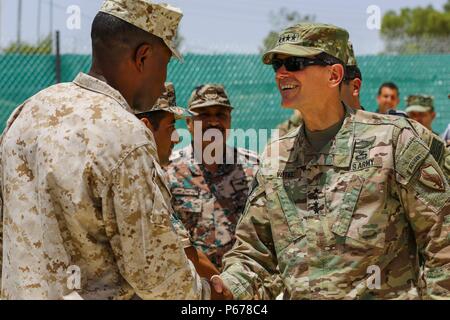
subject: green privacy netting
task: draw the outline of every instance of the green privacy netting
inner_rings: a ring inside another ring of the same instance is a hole
[[[186,54],[183,65],[177,61],[171,61],[167,78],[175,84],[179,104],[185,106],[192,90],[195,86],[208,82],[220,83],[224,84],[234,106],[233,117],[233,127],[245,129],[270,129],[289,117],[292,111],[280,108],[280,98],[274,83],[274,74],[272,68],[262,64],[260,55],[222,54],[210,55]],[[363,84],[361,96],[362,104],[368,110],[373,112],[376,108],[375,99],[379,85],[386,81],[393,81],[399,86],[402,101],[399,109],[405,109],[404,97],[410,94],[421,93],[434,96],[437,116],[433,124],[434,131],[441,133],[450,122],[450,101],[447,97],[450,92],[450,55],[418,55],[416,56],[362,56],[357,59],[363,74]],[[0,56],[0,129],[3,130],[6,120],[15,107],[29,97],[42,89],[55,83],[55,56],[47,55],[23,55],[9,54]],[[81,71],[87,71],[90,65],[90,56],[82,55],[62,55],[61,60],[61,77],[63,82],[70,81]]]

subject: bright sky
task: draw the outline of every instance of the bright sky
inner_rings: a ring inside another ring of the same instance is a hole
[[[367,10],[369,6],[374,5],[378,6],[382,14],[389,10],[398,10],[404,7],[426,6],[431,4],[436,8],[441,9],[447,0],[348,0],[344,1],[334,0],[181,0],[166,0],[171,4],[181,8],[185,14],[181,24],[181,33],[185,40],[183,47],[184,51],[208,53],[221,52],[256,53],[264,38],[272,27],[269,16],[270,11],[278,11],[282,6],[290,10],[296,10],[302,14],[311,14],[316,16],[316,21],[333,24],[346,28],[349,32],[357,55],[376,54],[383,50],[383,43],[379,36],[379,30],[370,30],[366,24],[369,17]],[[53,29],[61,31],[62,53],[90,53],[90,25],[103,0],[53,0]],[[22,41],[35,43],[39,35],[47,35],[50,29],[50,6],[51,0],[22,0],[22,30],[21,35]],[[20,0],[0,0],[0,47],[4,47],[17,39],[18,4]],[[81,28],[77,30],[69,30],[66,25],[68,17],[67,8],[72,5],[77,5],[81,10]],[[40,24],[37,22],[40,11]]]

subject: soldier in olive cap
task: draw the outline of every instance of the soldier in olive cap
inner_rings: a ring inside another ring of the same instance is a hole
[[[344,64],[347,60],[348,31],[335,26],[323,24],[298,24],[284,30],[280,35],[277,45],[263,56],[264,63],[272,65],[284,107],[299,109],[304,117],[301,126],[285,136],[271,142],[261,156],[261,163],[245,210],[238,224],[234,248],[224,257],[224,273],[211,279],[216,290],[230,290],[235,299],[252,299],[266,282],[279,272],[284,284],[284,299],[395,299],[450,298],[449,242],[448,237],[450,229],[450,187],[426,144],[420,140],[405,118],[377,114],[349,108],[342,104],[339,87],[344,77]]]
[[[3,209],[3,270],[1,282],[1,299],[58,299],[69,298],[98,299],[196,299],[209,297],[209,285],[198,276],[171,224],[171,196],[158,161],[157,149],[151,133],[133,114],[149,111],[163,91],[167,65],[172,55],[181,58],[173,43],[182,12],[168,5],[155,4],[147,0],[106,0],[92,23],[93,62],[89,74],[80,73],[73,82],[55,85],[30,98],[14,111],[3,134],[1,144],[1,165]]]
[[[407,106],[405,110],[408,115],[408,117],[417,121],[427,128],[427,129],[432,130],[432,123],[436,115],[433,104],[433,97],[424,95],[409,95],[406,100]]]
[[[206,84],[195,88],[188,103],[189,109],[197,114],[186,121],[192,137],[192,144],[187,147],[175,152],[171,159],[171,163],[168,168],[171,190],[174,197],[174,209],[189,232],[194,245],[198,249],[202,250],[220,271],[222,264],[222,257],[233,246],[235,239],[234,235],[237,222],[244,209],[250,186],[258,165],[258,159],[255,153],[241,148],[234,148],[226,145],[227,136],[231,127],[231,113],[233,109],[223,86],[216,84]],[[206,138],[209,133],[213,134],[215,138],[214,142]],[[213,146],[217,147],[216,154],[208,152]]]
[[[364,109],[361,105],[359,97],[362,84],[362,75],[357,63],[352,44],[349,40],[348,43],[348,57],[345,69],[345,75],[341,85],[341,99],[346,105],[354,109]],[[299,110],[295,109],[293,115],[287,120],[278,126],[279,132],[279,137],[283,136],[300,125],[302,117]]]

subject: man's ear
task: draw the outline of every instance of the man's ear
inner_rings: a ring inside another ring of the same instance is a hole
[[[140,119],[145,125],[145,126],[153,132],[154,132],[154,129],[151,123],[148,119],[149,118],[144,118],[146,117]]]
[[[436,112],[433,111],[432,114],[432,120],[434,120],[436,116]]]
[[[153,46],[149,44],[142,44],[136,49],[135,58],[135,64],[138,71],[142,72],[144,68],[145,63],[148,61],[154,50]]]
[[[358,97],[360,95],[360,91],[361,89],[362,83],[361,79],[357,78],[355,78],[354,80],[353,78],[352,84],[353,88],[352,89],[352,94],[354,97]]]
[[[334,87],[339,86],[339,84],[343,81],[344,73],[344,67],[340,64],[335,64],[331,66],[330,73],[329,81],[330,83],[330,87]]]
[[[187,127],[189,131],[193,131],[193,118],[191,117],[187,117],[186,120]]]

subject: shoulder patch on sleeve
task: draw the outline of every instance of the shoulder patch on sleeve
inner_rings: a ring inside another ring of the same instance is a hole
[[[419,140],[411,139],[401,152],[399,156],[396,160],[396,170],[401,176],[409,181],[409,179],[417,170],[429,154],[428,148]]]
[[[442,156],[444,153],[444,149],[445,147],[444,142],[439,139],[435,137],[432,137],[432,140],[430,146],[430,153],[436,161],[438,163],[440,163]]]
[[[437,190],[441,191],[445,191],[445,183],[442,178],[438,171],[430,164],[426,164],[420,169],[419,181],[428,187]]]

